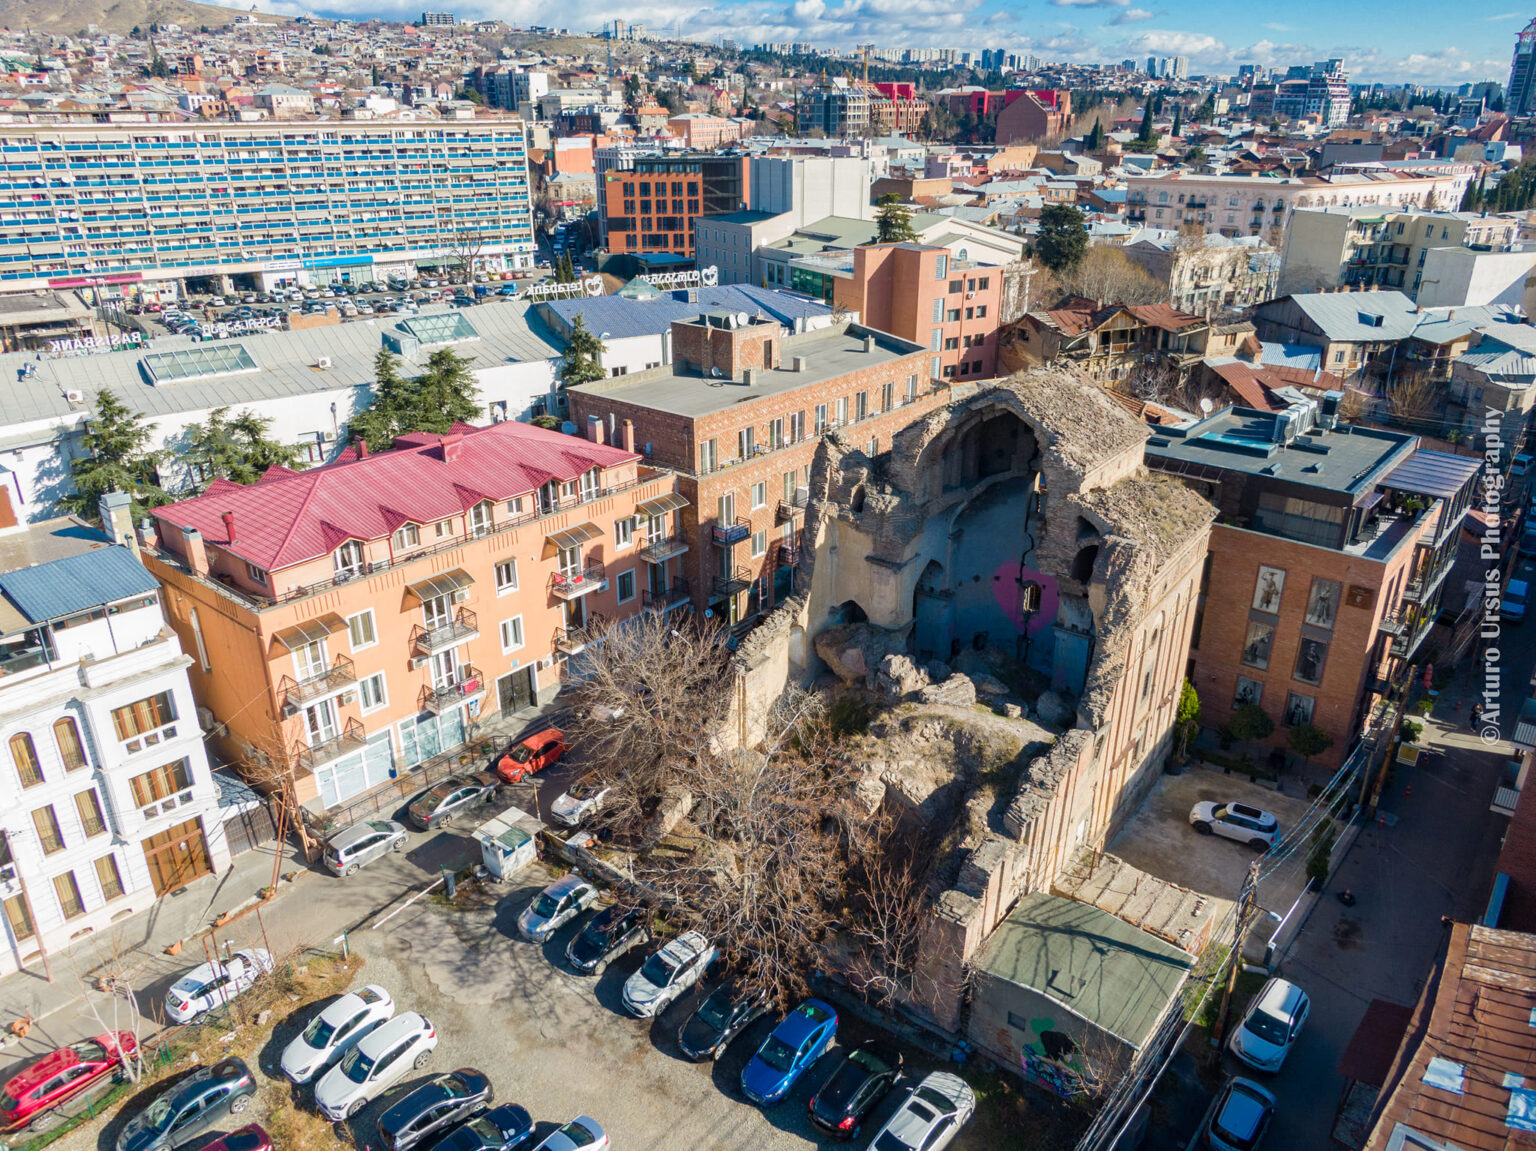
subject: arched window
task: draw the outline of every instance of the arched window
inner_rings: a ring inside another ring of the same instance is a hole
[[[365,564],[364,549],[360,541],[349,540],[334,552],[334,570],[337,579],[349,579],[361,574]]]
[[[66,716],[55,722],[53,728],[58,749],[67,771],[71,771],[86,767],[88,764],[76,722],[72,717]]]
[[[43,783],[43,776],[31,735],[24,732],[14,735],[9,742],[12,756],[23,787],[30,787]]]

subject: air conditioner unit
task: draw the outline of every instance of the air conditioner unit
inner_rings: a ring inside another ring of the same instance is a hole
[[[332,359],[326,356],[318,357],[316,367],[323,370],[332,368]]]
[[[354,690],[341,693],[340,702],[343,705],[349,705],[355,703],[357,698],[357,694]]]
[[[82,391],[76,390],[70,390],[66,392],[66,399],[69,404],[82,404],[84,401],[84,395]]]
[[[462,587],[454,590],[451,600],[455,603],[462,603],[467,601],[470,597],[470,593],[468,587]]]
[[[975,295],[974,291],[970,292],[967,292],[965,296],[966,300],[974,299]]]

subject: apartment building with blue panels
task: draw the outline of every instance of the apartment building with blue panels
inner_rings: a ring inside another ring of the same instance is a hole
[[[0,125],[0,291],[211,278],[219,288],[380,279],[392,270],[451,263],[469,249],[479,264],[494,271],[531,266],[535,258],[524,126],[517,118],[463,122],[274,121],[246,124]]]

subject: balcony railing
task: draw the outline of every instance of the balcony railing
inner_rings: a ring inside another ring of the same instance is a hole
[[[553,648],[556,652],[568,656],[576,655],[601,639],[600,630],[596,625],[600,617],[594,616],[592,623],[584,627],[556,629],[553,639]]]
[[[356,682],[355,666],[350,658],[344,655],[337,655],[329,668],[301,680],[284,674],[279,684],[283,710],[289,715],[318,699],[341,690],[348,684]]]
[[[1433,626],[1434,620],[1431,614],[1416,621],[1404,620],[1402,629],[1392,640],[1390,649],[1393,656],[1405,660],[1410,660]]]
[[[418,660],[423,660],[438,652],[478,637],[479,633],[477,615],[472,610],[460,607],[448,622],[432,628],[420,624],[414,625],[410,638],[410,644],[413,657]]]
[[[802,515],[809,501],[809,489],[799,488],[792,499],[781,499],[778,504],[777,515],[779,522],[785,522],[793,520]]]
[[[684,554],[690,550],[690,546],[685,537],[680,535],[656,537],[640,548],[639,555],[642,560],[649,563],[660,564],[673,557]]]
[[[718,546],[729,547],[748,540],[752,534],[752,528],[750,520],[738,517],[734,523],[726,525],[716,524],[712,529],[713,542]]]
[[[567,600],[578,598],[594,592],[604,590],[607,586],[604,565],[600,562],[589,560],[582,568],[558,571],[551,574],[549,588],[556,597]]]
[[[798,540],[786,540],[778,541],[778,565],[786,567],[795,566],[799,563],[800,551]]]
[[[745,591],[752,585],[753,579],[751,570],[745,566],[737,566],[730,574],[714,577],[713,588],[716,595],[728,597],[737,595]]]
[[[312,772],[317,768],[349,752],[366,746],[367,740],[366,730],[359,719],[351,718],[337,735],[323,740],[297,741],[291,750],[291,759],[295,767],[301,770]]]
[[[656,590],[646,590],[643,595],[643,607],[658,610],[664,610],[691,599],[691,587],[688,579],[684,577],[676,577],[669,586]]]
[[[466,699],[479,695],[484,689],[484,681],[478,669],[471,665],[465,664],[456,668],[452,676],[440,682],[423,686],[418,697],[419,710],[438,713]]]

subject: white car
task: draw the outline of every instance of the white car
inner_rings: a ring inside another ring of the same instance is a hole
[[[334,1122],[345,1120],[366,1106],[369,1100],[382,1093],[412,1069],[419,1070],[425,1066],[437,1044],[435,1030],[430,1021],[417,1012],[410,1012],[393,1018],[371,1032],[349,1051],[339,1064],[325,1073],[315,1086],[315,1105],[323,1115]]]
[[[1279,835],[1278,818],[1270,812],[1240,803],[1217,804],[1212,802],[1200,802],[1193,806],[1189,815],[1189,822],[1199,834],[1214,834],[1244,843],[1258,851],[1267,851]]]
[[[911,1091],[898,1109],[868,1144],[869,1151],[938,1151],[948,1145],[973,1114],[976,1102],[973,1090],[959,1077],[949,1072],[932,1072]]]
[[[519,917],[517,923],[519,931],[526,939],[537,943],[545,941],[561,927],[598,899],[600,892],[578,874],[573,872],[551,884],[532,900]]]
[[[1258,1084],[1246,1078],[1236,1077],[1229,1079],[1218,1098],[1214,1101],[1204,1127],[1205,1144],[1214,1151],[1254,1151],[1262,1142],[1276,1110],[1276,1097]]]
[[[272,957],[267,950],[254,948],[235,952],[224,961],[205,964],[188,971],[175,982],[167,992],[165,1003],[168,1017],[175,1023],[185,1024],[214,1008],[227,1003],[251,987],[260,976],[271,971],[273,967]]]
[[[672,940],[648,958],[641,968],[629,977],[624,986],[622,997],[624,1008],[638,1018],[650,1018],[695,984],[718,955],[718,949],[699,932],[689,931]]]
[[[364,1037],[393,1016],[395,1006],[388,992],[380,986],[368,985],[356,992],[343,995],[325,1008],[284,1050],[279,1063],[283,1072],[294,1084],[306,1083],[345,1054]]]
[[[611,1145],[605,1132],[595,1119],[582,1115],[568,1122],[543,1140],[533,1151],[606,1151]]]
[[[567,826],[576,827],[589,815],[598,809],[612,788],[594,775],[589,774],[576,781],[568,790],[552,802],[550,809],[551,818]]]
[[[1293,1046],[1310,1012],[1310,998],[1298,986],[1280,978],[1271,978],[1250,1004],[1240,1024],[1231,1035],[1228,1045],[1233,1055],[1256,1070],[1273,1073],[1279,1071]]]

